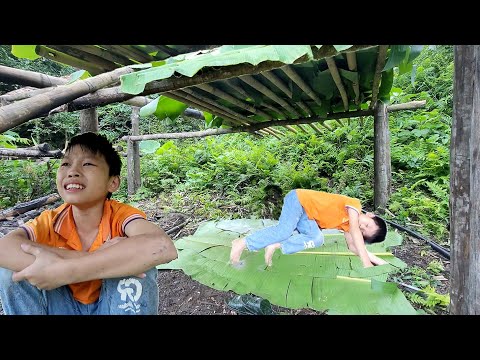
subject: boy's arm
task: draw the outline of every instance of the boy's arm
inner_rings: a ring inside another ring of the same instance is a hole
[[[367,250],[367,253],[371,262],[376,265],[382,265],[387,264],[389,263],[384,260],[371,253]]]
[[[0,239],[0,267],[15,271],[20,271],[32,264],[35,260],[35,256],[24,252],[21,248],[21,243],[32,244],[28,237],[25,230],[20,228],[12,231]]]
[[[177,258],[177,251],[170,237],[158,226],[144,219],[135,219],[126,226],[125,231],[127,238],[100,251],[96,251],[77,258],[65,259],[34,246],[29,246],[22,248],[27,252],[36,256],[35,262],[27,268],[13,276],[13,280],[18,281],[26,279],[40,288],[49,290],[67,284],[96,279],[112,278],[126,276],[133,276],[142,273],[159,264],[166,263]]]
[[[361,260],[364,267],[372,267],[373,265],[368,255],[367,249],[366,249],[363,237],[359,227],[359,219],[358,212],[348,206],[347,210],[349,217],[349,232],[344,233],[349,249],[359,256]]]
[[[21,244],[23,243],[44,249],[54,253],[64,259],[74,258],[84,256],[87,252],[72,250],[58,248],[38,243],[33,243],[28,237],[25,230],[20,228],[12,231],[2,238],[0,240],[0,267],[2,267],[14,271],[20,271],[32,264],[35,260],[35,256],[32,255],[25,252],[21,249]]]

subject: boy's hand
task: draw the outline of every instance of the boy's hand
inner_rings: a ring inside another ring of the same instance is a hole
[[[69,282],[61,278],[65,273],[61,267],[64,260],[58,255],[48,250],[29,244],[22,243],[21,247],[24,252],[35,256],[35,261],[20,272],[14,272],[11,280],[18,282],[18,281],[27,280],[32,285],[40,289],[50,290],[64,285]]]

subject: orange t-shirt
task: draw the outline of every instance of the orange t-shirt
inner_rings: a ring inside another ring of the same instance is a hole
[[[335,229],[342,230],[345,232],[349,232],[349,218],[347,210],[347,206],[356,210],[360,215],[361,211],[361,204],[358,199],[349,197],[344,195],[327,193],[327,192],[303,189],[295,189],[300,203],[307,214],[308,218],[316,221],[320,228],[325,229]]]
[[[54,247],[80,251],[83,249],[76,228],[71,205],[66,203],[53,210],[45,210],[37,217],[21,226],[27,233],[30,240],[36,242]],[[107,199],[104,204],[103,214],[99,227],[99,232],[88,252],[92,252],[99,248],[105,241],[118,236],[122,237],[126,236],[124,231],[127,224],[133,220],[141,218],[146,219],[145,213],[131,206],[112,200]],[[95,302],[99,297],[102,280],[92,280],[68,285],[73,293],[73,297],[78,301],[84,304],[89,304]]]

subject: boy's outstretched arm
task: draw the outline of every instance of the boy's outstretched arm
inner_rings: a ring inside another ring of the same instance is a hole
[[[33,242],[29,239],[24,229],[20,228],[12,231],[2,238],[0,238],[0,267],[15,271],[20,271],[32,264],[35,260],[35,256],[25,252],[21,249],[21,244],[32,245],[49,251],[65,259],[84,256],[87,253],[83,251],[70,250],[58,248]]]
[[[351,208],[346,208],[349,216],[349,232],[344,233],[349,249],[359,256],[361,260],[364,267],[372,267],[373,265],[368,254],[364,241],[363,236],[360,230],[359,225],[359,217],[357,211]]]
[[[21,243],[28,244],[32,243],[29,239],[25,231],[21,228],[12,231],[2,238],[0,240],[0,267],[15,271],[20,271],[32,264],[35,260],[35,256],[24,252],[21,248]]]
[[[166,263],[177,258],[177,251],[170,237],[158,226],[144,219],[135,219],[126,226],[125,231],[127,238],[103,250],[87,253],[83,256],[75,258],[63,259],[59,256],[34,245],[23,247],[23,251],[36,256],[34,263],[20,272],[13,275],[13,280],[18,281],[26,279],[31,283],[42,289],[52,289],[67,284],[96,279],[111,278],[138,275],[159,264]]]

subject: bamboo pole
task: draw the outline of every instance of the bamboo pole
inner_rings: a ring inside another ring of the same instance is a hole
[[[357,72],[357,68],[356,53],[354,52],[347,52],[346,55],[348,67],[350,71]],[[359,105],[359,95],[360,97],[359,82],[355,80],[352,84],[355,95],[355,99],[354,101],[356,105]]]
[[[92,54],[109,61],[115,63],[125,66],[134,64],[134,62],[130,60],[126,57],[108,51],[98,46],[94,45],[70,45],[71,48],[76,49]]]
[[[376,104],[379,90],[379,86],[381,78],[381,74],[386,62],[387,51],[389,46],[387,45],[380,45],[379,48],[376,65],[375,72],[372,85],[372,98],[370,102],[369,109],[373,109]]]
[[[0,65],[0,82],[11,84],[15,84],[27,86],[40,87],[48,87],[65,84],[66,80],[61,78],[47,75],[32,71],[13,68],[8,66]]]
[[[50,48],[58,51],[62,53],[92,64],[93,63],[105,72],[111,71],[121,66],[115,63],[98,56],[73,47],[61,45],[46,45]]]
[[[254,114],[257,114],[264,117],[269,120],[273,118],[269,115],[261,110],[254,107],[245,102],[240,101],[229,94],[209,84],[201,84],[196,86],[197,87],[213,95],[228,101],[233,104]]]
[[[42,114],[47,113],[51,110],[59,106],[67,103],[77,98],[106,86],[116,81],[123,75],[133,71],[130,67],[123,67],[107,73],[83,80],[79,80],[73,83],[52,89],[50,92],[37,95],[31,98],[22,100],[0,108],[0,133],[10,129]]]
[[[337,67],[335,62],[333,58],[327,58],[325,59],[331,75],[340,93],[344,107],[344,111],[348,111],[349,107],[348,102],[348,96],[346,92],[345,88],[343,84]]]
[[[295,109],[284,100],[277,95],[275,93],[260,82],[250,75],[246,75],[238,78],[243,81],[255,89],[263,94],[277,103],[285,109],[294,116],[299,117],[300,115]]]
[[[334,252],[308,251],[300,251],[293,254],[305,254],[324,255],[328,255],[347,256],[358,256],[352,252]],[[371,253],[377,256],[389,256],[393,257],[394,256],[392,253],[384,252],[380,252],[376,253]]]

